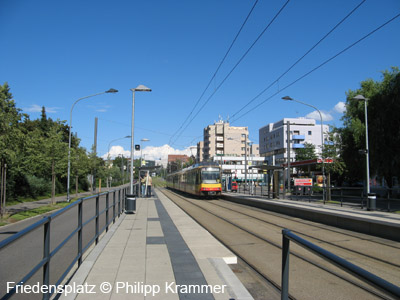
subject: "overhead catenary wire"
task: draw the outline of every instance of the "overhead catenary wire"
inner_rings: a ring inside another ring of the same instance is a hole
[[[257,99],[269,89],[283,77],[311,52],[324,40],[333,32],[348,18],[367,0],[363,0],[343,18],[331,29],[315,44],[308,50],[294,63],[284,72],[276,79],[272,82],[264,89],[253,98],[246,104],[231,116],[231,118],[233,118],[249,105],[255,101]]]
[[[167,133],[159,131],[146,128],[140,127],[141,126],[136,126],[137,129],[139,129],[150,132],[161,135],[163,135],[171,137],[172,135],[169,133]],[[99,120],[107,121],[108,122],[117,124],[125,126],[130,128],[131,126],[131,124],[120,122],[112,120],[105,119],[103,118],[99,118]],[[191,138],[194,136],[185,136],[183,137]]]
[[[287,0],[277,13],[275,15],[273,18],[259,35],[252,44],[242,56],[239,60],[221,82],[196,113],[181,131],[181,133],[177,136],[172,144],[177,140],[186,129],[198,115],[202,110],[205,106],[211,99],[230,76],[251,50],[263,35],[277,18],[281,13],[290,1],[291,0]]]
[[[373,34],[387,25],[399,17],[400,17],[400,14],[397,14],[397,15],[387,21],[361,38],[355,42],[345,48],[319,65],[315,67],[292,82],[276,92],[254,107],[250,109],[246,112],[232,121],[230,122],[233,123],[240,119],[252,111],[256,109],[271,99],[284,90],[288,88],[306,77],[323,66],[342,54],[356,45]]]
[[[213,75],[197,101],[191,111],[186,118],[182,124],[178,129],[171,137],[169,141],[170,145],[171,141],[175,136],[182,128],[195,110],[200,101],[201,100],[211,84],[225,60],[230,52],[241,32],[248,20],[259,0],[256,0],[246,18],[245,19],[236,35],[228,49]]]

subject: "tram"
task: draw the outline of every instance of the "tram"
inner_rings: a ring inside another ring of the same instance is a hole
[[[217,165],[208,163],[206,164],[197,164],[192,166],[173,173],[167,175],[167,187],[194,195],[202,197],[213,197],[220,196],[222,191],[221,178],[221,168]]]

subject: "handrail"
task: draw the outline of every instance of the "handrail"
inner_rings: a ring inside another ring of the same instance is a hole
[[[124,203],[127,187],[121,187],[121,188],[108,191],[81,198],[65,207],[55,212],[48,216],[44,217],[35,223],[27,227],[15,234],[0,242],[0,251],[31,232],[39,228],[44,228],[43,243],[43,257],[35,265],[31,270],[26,273],[13,289],[9,291],[4,295],[0,295],[1,300],[11,298],[16,292],[17,285],[21,285],[28,281],[36,272],[43,268],[43,285],[48,286],[51,276],[49,267],[51,260],[71,239],[76,234],[78,234],[77,255],[72,259],[72,263],[65,268],[62,275],[58,279],[52,278],[58,285],[63,281],[76,262],[78,262],[78,268],[82,262],[82,257],[86,250],[95,242],[97,244],[100,236],[105,230],[108,231],[108,227],[111,223],[115,223],[115,219],[119,217],[124,210]],[[77,215],[78,221],[78,225],[69,233],[67,233],[67,237],[57,245],[56,244],[51,252],[50,249],[51,235],[50,235],[52,220],[78,205],[78,211]],[[96,207],[94,216],[89,218],[89,221],[83,222],[83,201],[96,198]],[[93,220],[96,220],[95,236],[85,245],[83,245],[82,236],[82,229]],[[100,197],[106,195],[106,208],[99,212],[99,205]],[[99,219],[102,214],[106,214],[106,223],[103,228],[99,228]],[[54,291],[50,291],[43,295],[43,299],[49,299]],[[113,193],[113,200],[111,206],[109,203],[109,195]],[[109,219],[109,212],[112,208],[112,215]]]
[[[289,278],[289,257],[290,251],[289,246],[289,242],[292,241],[313,253],[335,265],[345,271],[355,276],[361,280],[375,287],[381,291],[397,298],[400,298],[400,287],[397,286],[365,270],[334,254],[302,238],[287,229],[283,229],[282,232],[283,239],[282,254],[282,285],[281,300],[288,300]]]

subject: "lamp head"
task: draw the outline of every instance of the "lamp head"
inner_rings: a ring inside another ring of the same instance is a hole
[[[285,97],[280,98],[286,101],[293,101],[294,99],[288,96],[283,96]]]
[[[131,91],[140,91],[149,92],[153,91],[149,88],[143,85],[141,85],[137,86],[135,89],[131,89]]]
[[[362,95],[358,95],[352,98],[352,99],[357,100],[361,101],[359,100],[365,101],[369,99],[367,98],[366,98]]]
[[[117,90],[112,88],[108,90],[104,93],[116,93],[119,91]]]

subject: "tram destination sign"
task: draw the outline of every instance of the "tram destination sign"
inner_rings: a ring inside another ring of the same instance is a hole
[[[312,178],[295,178],[294,181],[294,185],[297,186],[311,186],[313,185]]]

